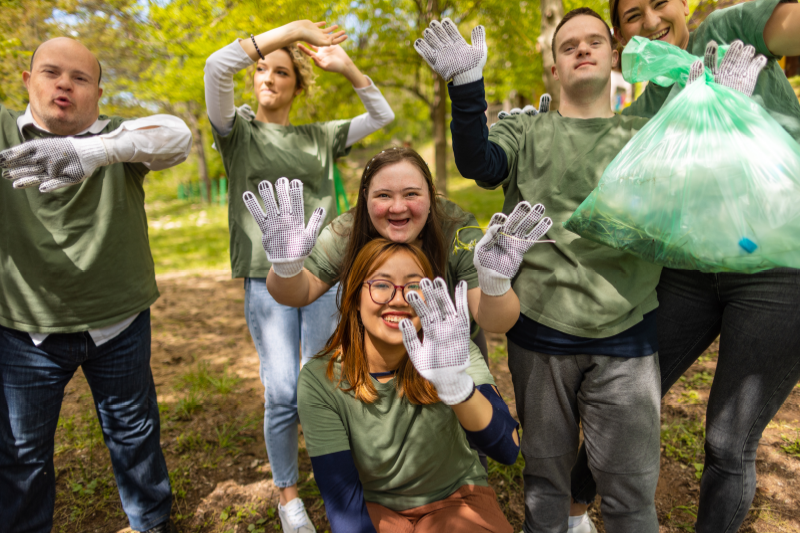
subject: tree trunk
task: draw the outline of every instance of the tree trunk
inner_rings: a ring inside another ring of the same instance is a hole
[[[446,102],[447,94],[446,81],[437,75],[435,89],[434,102],[432,112],[435,155],[435,175],[437,192],[446,196],[447,194],[447,153],[446,122]]]
[[[212,201],[211,182],[209,178],[204,147],[204,138],[202,130],[200,128],[196,128],[197,134],[195,146],[197,151],[198,165],[198,172],[202,185],[206,192],[205,196],[205,200],[208,204]]]
[[[564,15],[564,8],[561,0],[541,0],[541,32],[538,41],[540,52],[542,56],[543,66],[543,80],[546,90],[550,95],[552,99],[550,107],[551,112],[557,110],[559,106],[560,96],[560,83],[553,77],[551,68],[554,64],[551,45],[554,32]]]
[[[187,115],[190,130],[193,137],[193,147],[197,155],[198,167],[198,172],[201,183],[201,187],[205,190],[205,196],[204,200],[209,204],[211,201],[211,183],[209,178],[204,147],[204,138],[202,130],[199,125],[199,119],[190,111]],[[191,109],[192,106],[186,106]]]
[[[434,73],[434,97],[431,109],[431,116],[433,124],[433,131],[435,162],[435,175],[437,192],[446,196],[447,192],[447,153],[446,120],[447,81],[441,78],[438,74]],[[441,19],[438,0],[429,0],[427,14],[428,22]]]

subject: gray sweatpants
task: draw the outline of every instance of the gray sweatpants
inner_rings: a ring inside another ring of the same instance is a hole
[[[660,380],[657,354],[640,358],[582,355],[576,356],[548,355],[524,349],[508,341],[508,362],[515,390],[517,412],[523,428],[521,447],[525,463],[524,473],[526,515],[524,533],[566,533],[571,498],[570,471],[575,461],[579,442],[579,421],[583,427],[589,465],[601,496],[601,508],[606,529],[610,533],[658,533],[659,529],[654,500],[660,465]]]

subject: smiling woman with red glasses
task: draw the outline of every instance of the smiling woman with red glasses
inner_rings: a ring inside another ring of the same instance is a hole
[[[519,449],[517,425],[497,391],[486,363],[470,340],[465,281],[456,286],[455,307],[441,278],[432,283],[433,269],[425,254],[414,245],[377,238],[367,243],[355,257],[348,276],[342,281],[341,320],[322,355],[303,366],[298,385],[298,407],[306,444],[333,532],[362,533],[371,532],[512,532],[501,510],[476,452],[469,447],[465,432],[491,457],[507,465],[515,462]],[[414,309],[427,309],[422,322]],[[425,337],[420,343],[416,333],[422,328]]]

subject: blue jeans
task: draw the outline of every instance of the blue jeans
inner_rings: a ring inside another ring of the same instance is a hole
[[[716,371],[710,393],[706,416],[705,466],[701,480],[696,532],[701,533],[732,533],[738,531],[747,515],[756,491],[756,453],[762,433],[800,379],[800,269],[778,268],[755,274],[722,273],[712,274],[664,268],[657,290],[659,302],[658,315],[659,358],[662,394],[666,394],[670,388],[719,335],[720,341]],[[591,474],[586,467],[585,451],[578,458],[572,471],[572,494],[576,501],[588,502],[594,499],[595,489]]]
[[[141,313],[131,325],[117,337],[97,348],[88,333],[52,334],[37,348],[27,333],[0,326],[0,501],[0,530],[17,532],[51,532],[55,500],[54,439],[65,388],[78,367],[82,368],[92,393],[104,440],[108,448],[123,508],[134,530],[144,531],[168,520],[172,499],[167,467],[160,446],[160,427],[156,393],[150,366],[150,314],[149,310]]]
[[[267,291],[265,278],[245,278],[245,312],[246,320],[260,360],[260,377],[265,389],[264,435],[269,460],[275,485],[280,488],[292,486],[298,482],[297,386],[301,358],[303,363],[307,362],[323,348],[337,326],[339,316],[336,304],[337,284],[310,305],[298,309],[278,304]]]

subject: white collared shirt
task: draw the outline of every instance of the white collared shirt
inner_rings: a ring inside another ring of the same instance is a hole
[[[161,114],[127,121],[114,131],[99,136],[103,141],[111,162],[139,162],[151,170],[162,170],[176,165],[184,161],[190,153],[192,140],[191,132],[182,120],[174,116]],[[137,314],[109,326],[87,331],[97,347],[113,339],[129,327],[139,314]],[[50,133],[47,129],[36,122],[28,105],[26,112],[17,118],[17,126],[24,140],[24,128],[31,127]],[[98,119],[88,128],[77,134],[99,134],[111,121]],[[28,332],[35,346],[39,346],[47,338],[48,334]]]

